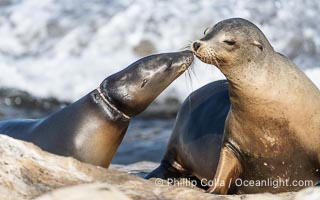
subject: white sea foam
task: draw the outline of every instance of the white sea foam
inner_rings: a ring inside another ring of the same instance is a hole
[[[320,67],[316,68],[306,69],[305,71],[306,75],[316,84],[319,89],[320,87]]]
[[[64,100],[75,100],[96,87],[104,78],[127,66],[139,58],[133,49],[141,40],[150,40],[157,52],[177,51],[193,40],[201,37],[205,28],[213,25],[223,19],[234,17],[241,17],[249,19],[258,25],[270,40],[276,50],[288,56],[303,69],[307,74],[320,87],[320,27],[316,19],[320,9],[319,0],[310,0],[301,5],[299,0],[288,1],[230,0],[124,0],[91,1],[83,0],[7,0],[0,4],[0,87],[13,87],[28,91],[35,95],[43,97],[52,96]],[[182,100],[192,91],[208,82],[223,78],[222,74],[215,68],[196,61],[194,68],[198,77],[193,79],[191,88],[189,80],[183,75],[176,81],[161,95],[160,100],[169,95],[175,94]]]

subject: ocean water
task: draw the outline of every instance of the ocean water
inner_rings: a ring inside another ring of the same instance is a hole
[[[106,0],[95,0],[91,1],[79,0],[0,0],[0,87],[15,88],[29,92],[38,97],[54,97],[61,100],[74,101],[94,88],[106,77],[124,68],[145,54],[175,51],[179,51],[193,40],[202,36],[204,28],[212,26],[219,21],[227,18],[238,17],[249,19],[258,25],[270,40],[276,50],[288,56],[305,71],[310,78],[319,86],[320,66],[320,27],[317,21],[317,16],[320,10],[319,0],[310,0],[306,1],[296,0],[289,1],[283,0],[268,1],[252,0]],[[175,92],[181,101],[192,91],[211,81],[224,78],[222,74],[212,66],[196,61],[194,67],[196,76],[190,81],[184,74],[168,88],[157,100],[161,101]]]
[[[72,102],[94,89],[106,77],[124,68],[138,59],[148,54],[165,52],[180,51],[192,41],[201,37],[206,27],[210,27],[221,20],[234,17],[242,17],[250,20],[260,27],[276,50],[292,59],[308,76],[320,88],[320,27],[317,19],[320,12],[320,4],[318,0],[294,0],[290,1],[282,0],[269,0],[265,1],[255,0],[90,0],[0,0],[0,118],[31,117],[40,117],[60,108],[59,102]],[[115,158],[113,163],[129,163],[141,160],[159,161],[163,153],[174,123],[174,119],[138,118],[133,120]],[[193,91],[209,82],[225,78],[215,67],[202,63],[196,59],[193,65],[194,73],[191,73],[191,80],[186,73],[180,77],[165,90],[157,99],[157,103],[166,105],[168,99],[176,98],[181,102]],[[27,107],[20,108],[21,101],[27,102]],[[12,95],[8,99],[9,91],[20,91]],[[19,94],[23,94],[29,98],[20,99]]]

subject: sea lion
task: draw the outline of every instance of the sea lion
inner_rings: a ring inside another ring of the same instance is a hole
[[[19,139],[31,142],[45,150],[52,153],[65,156],[71,156],[81,161],[105,167],[108,167],[115,153],[125,134],[130,121],[130,118],[139,114],[169,85],[189,67],[193,61],[193,55],[191,51],[182,51],[184,52],[167,53],[148,56],[137,61],[121,71],[108,77],[101,83],[99,87],[80,99],[74,103],[47,117],[40,119],[6,120],[0,122],[0,133]]]
[[[193,42],[192,49],[195,55],[204,62],[215,65],[226,77],[229,83],[229,93],[231,105],[225,124],[224,136],[218,166],[214,176],[214,184],[207,190],[212,193],[227,194],[228,186],[251,181],[251,185],[237,185],[237,193],[246,193],[269,192],[275,193],[280,192],[296,191],[320,180],[319,162],[320,158],[320,108],[320,91],[299,68],[286,57],[276,52],[260,29],[252,23],[244,19],[235,18],[221,21],[212,28],[208,30],[202,39]],[[282,181],[287,183],[276,187],[271,184],[261,184],[263,180]]]
[[[200,180],[213,180],[218,163],[221,147],[224,129],[224,124],[230,107],[230,103],[228,91],[228,82],[225,80],[220,80],[208,84],[191,93],[182,104],[177,115],[173,130],[164,155],[159,167],[146,176],[146,178],[161,178],[163,179],[193,176]],[[200,187],[206,188],[206,181],[197,185]]]

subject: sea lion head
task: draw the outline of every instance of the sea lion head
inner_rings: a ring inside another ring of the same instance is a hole
[[[140,113],[147,108],[147,107],[160,93],[185,71],[186,71],[193,61],[193,53],[190,51],[181,51],[183,52],[167,53],[152,55],[142,58],[121,71],[109,77],[102,82],[101,87],[106,97],[118,109],[127,115],[134,116]]]
[[[232,18],[220,22],[211,28],[205,30],[204,36],[202,39],[194,41],[191,46],[192,50],[197,57],[202,61],[206,63],[215,65],[223,72],[226,68],[238,65],[245,64],[252,61],[257,60],[265,54],[265,52],[271,50],[272,48],[270,44],[260,29],[252,23],[244,19],[238,18]]]

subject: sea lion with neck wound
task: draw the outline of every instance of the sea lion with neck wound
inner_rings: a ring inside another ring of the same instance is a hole
[[[94,90],[74,103],[47,117],[40,119],[5,120],[0,122],[0,133],[22,140],[31,142],[42,148],[42,149],[55,154],[74,157],[81,161],[105,167],[108,167],[113,157],[125,134],[130,121],[130,118],[139,114],[168,86],[188,68],[193,61],[193,55],[191,51],[182,51],[184,52],[166,53],[148,56],[137,61],[121,71],[110,76],[103,81],[98,88]]]
[[[202,39],[193,42],[192,49],[195,55],[205,63],[216,65],[226,77],[229,83],[229,93],[231,105],[225,124],[224,135],[219,161],[214,177],[215,183],[226,183],[224,184],[215,184],[207,190],[212,193],[227,194],[228,190],[228,183],[236,184],[245,181],[275,180],[286,180],[290,184],[274,188],[272,185],[258,186],[247,186],[241,185],[237,186],[237,193],[280,192],[296,191],[309,185],[295,185],[293,181],[309,181],[314,184],[320,180],[320,91],[297,66],[284,56],[276,52],[272,47],[260,29],[251,22],[238,18],[221,21],[212,28],[208,30]]]

